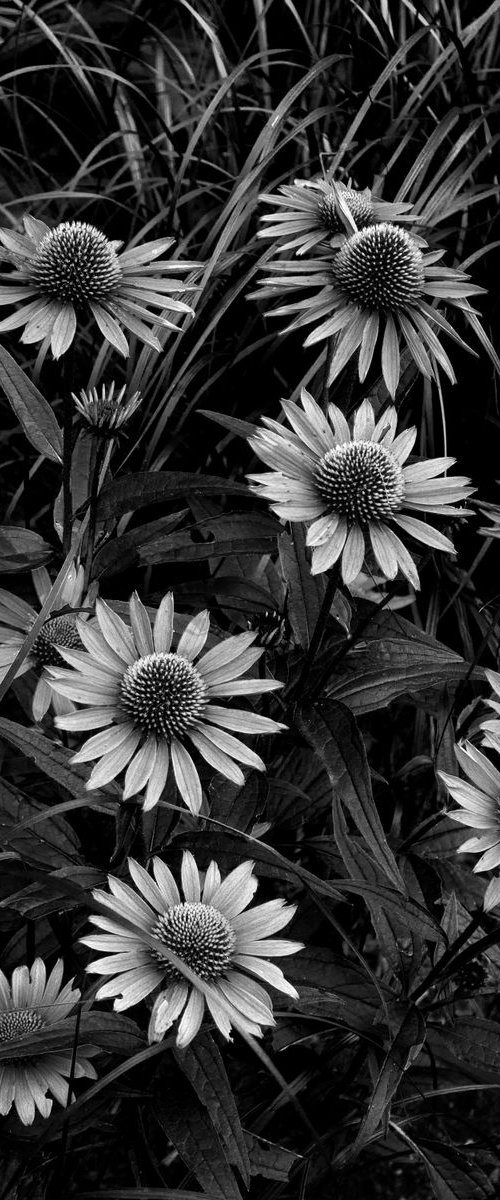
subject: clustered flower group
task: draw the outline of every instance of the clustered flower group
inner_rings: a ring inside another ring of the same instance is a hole
[[[71,739],[73,764],[93,764],[85,786],[88,791],[119,785],[121,801],[142,800],[143,810],[183,800],[186,820],[208,813],[207,784],[214,770],[237,787],[245,783],[245,769],[265,771],[264,759],[242,737],[278,735],[287,727],[250,706],[283,686],[266,669],[256,631],[214,635],[207,610],[188,618],[175,613],[171,591],[153,612],[134,593],[126,619],[85,585],[83,567],[77,561],[24,658],[21,650],[40,614],[24,600],[7,591],[0,591],[0,677],[34,671],[33,718],[42,721],[53,706],[56,728]],[[297,181],[261,198],[274,211],[262,218],[261,237],[273,240],[277,254],[258,294],[282,301],[273,313],[293,318],[289,329],[313,325],[305,344],[330,343],[328,385],[356,354],[361,383],[378,357],[389,396],[395,398],[401,374],[400,349],[404,344],[418,371],[431,380],[441,368],[453,382],[453,367],[439,340],[441,333],[464,345],[442,310],[443,303],[458,309],[478,331],[468,297],[481,291],[463,271],[441,265],[442,251],[430,250],[415,229],[410,204],[385,202],[371,193],[328,180]],[[86,970],[104,978],[96,993],[97,1002],[112,998],[117,1012],[146,1001],[149,1008],[149,1041],[159,1041],[177,1021],[176,1044],[183,1048],[196,1036],[207,1012],[222,1035],[260,1036],[274,1021],[268,986],[294,999],[297,991],[271,959],[300,951],[301,942],[273,937],[293,918],[295,907],[275,898],[249,908],[257,887],[253,861],[241,861],[224,878],[215,860],[201,870],[191,852],[184,851],[180,870],[181,890],[163,858],[153,856],[150,871],[129,858],[131,884],[110,875],[108,890],[95,890],[94,932],[80,941],[101,956],[90,961]],[[266,501],[282,521],[305,523],[313,575],[335,569],[351,594],[371,596],[370,583],[395,579],[399,572],[417,590],[419,577],[411,545],[454,554],[453,542],[421,514],[454,520],[468,514],[463,505],[473,490],[467,477],[446,475],[454,458],[411,459],[418,431],[401,423],[391,402],[379,413],[364,399],[350,421],[335,403],[324,408],[304,389],[299,403],[283,401],[283,423],[265,416],[248,442],[269,470],[249,476],[251,492]],[[81,321],[93,317],[103,337],[124,356],[130,351],[124,329],[158,351],[161,329],[176,329],[172,315],[192,315],[192,308],[174,295],[194,288],[175,279],[197,265],[161,256],[173,246],[169,237],[124,250],[90,223],[66,220],[53,228],[30,216],[24,218],[24,233],[0,228],[5,270],[0,287],[0,304],[20,306],[0,323],[0,332],[23,328],[22,342],[40,343],[58,359],[68,351]],[[72,1078],[95,1077],[89,1046],[73,1054],[71,1014],[81,994],[63,981],[60,961],[48,977],[41,958],[30,967],[16,967],[10,983],[0,971],[0,1114],[14,1107],[25,1125],[51,1112],[52,1097],[67,1105]],[[456,752],[469,783],[444,773],[441,777],[461,809],[450,817],[476,831],[460,850],[481,854],[475,871],[500,865],[500,772],[469,742]],[[72,394],[79,418],[95,437],[114,439],[139,408],[140,397],[114,385]],[[500,750],[500,702],[491,701],[496,717],[483,723],[485,746]],[[45,567],[32,575],[40,606],[48,606],[52,582]],[[500,697],[500,675],[490,674],[494,693]],[[91,735],[75,749],[73,739]]]

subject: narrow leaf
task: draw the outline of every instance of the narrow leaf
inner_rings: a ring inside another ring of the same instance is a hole
[[[347,809],[374,856],[376,862],[395,887],[404,891],[404,884],[392,852],[388,845],[373,798],[369,770],[364,743],[352,713],[341,703],[324,702],[319,705],[298,707],[294,718],[298,729],[313,748],[326,770],[334,793]]]
[[[38,389],[15,360],[4,347],[0,346],[0,384],[31,445],[45,457],[58,464],[62,464],[62,433],[52,409]]]

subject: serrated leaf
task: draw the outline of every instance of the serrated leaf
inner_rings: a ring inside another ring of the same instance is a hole
[[[18,573],[44,565],[52,559],[54,552],[51,546],[38,534],[32,530],[16,526],[0,526],[0,573]]]
[[[322,575],[312,576],[310,563],[307,559],[304,529],[299,522],[293,525],[291,534],[284,532],[280,535],[278,543],[279,557],[286,591],[288,619],[296,640],[302,648],[308,649],[317,622],[325,592],[326,584]]]
[[[129,570],[140,565],[145,561],[144,552],[149,543],[154,542],[155,561],[159,562],[163,561],[163,549],[165,536],[175,529],[190,510],[185,508],[173,514],[145,524],[128,531],[109,542],[99,550],[93,561],[92,577],[96,579]],[[150,555],[147,560],[150,564],[153,560]]]
[[[175,1147],[186,1166],[195,1176],[202,1187],[220,1200],[242,1200],[236,1180],[212,1120],[175,1062],[171,1061],[163,1074],[154,1099],[154,1115],[165,1134]]]
[[[166,502],[183,497],[210,495],[230,495],[249,496],[249,490],[246,485],[223,478],[201,475],[190,472],[138,472],[121,478],[104,487],[100,493],[97,509],[97,517],[98,521],[113,518],[117,519],[125,513],[153,504]]]
[[[239,1171],[245,1183],[249,1185],[250,1162],[237,1108],[221,1055],[210,1034],[204,1030],[185,1051],[175,1053],[178,1064],[188,1079],[208,1113],[216,1128],[227,1154],[228,1159]]]
[[[373,798],[368,763],[362,738],[352,713],[342,704],[325,701],[315,706],[298,706],[294,715],[294,720],[300,732],[313,748],[328,774],[334,795],[346,808],[373,855],[377,864],[394,886],[404,891],[404,884],[393,854],[388,845]]]
[[[31,445],[45,457],[61,465],[63,449],[62,433],[51,407],[34,384],[15,360],[4,347],[0,346],[0,386],[3,390]]]
[[[399,614],[379,613],[363,633],[363,641],[336,666],[325,688],[325,693],[329,698],[343,702],[357,715],[385,707],[399,697],[411,694],[418,694],[431,688],[440,688],[447,683],[459,682],[466,675],[479,680],[484,679],[484,670],[479,667],[472,668],[463,658],[407,621]],[[328,662],[323,656],[318,662],[318,670],[322,671]]]

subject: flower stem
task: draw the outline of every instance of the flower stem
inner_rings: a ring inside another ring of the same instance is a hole
[[[338,335],[335,334],[328,340],[322,388],[321,407],[326,410],[329,400],[329,377],[338,339]]]
[[[310,643],[297,683],[294,689],[298,694],[303,690],[308,679],[317,653],[321,646],[331,607],[338,584],[340,569],[340,565],[336,564],[328,579],[324,596]]]
[[[97,444],[94,456],[91,487],[89,501],[89,526],[87,542],[85,574],[85,586],[87,588],[90,580],[94,551],[97,517],[97,506],[99,490],[99,480],[104,457],[104,451],[105,447],[103,441],[100,439]]]
[[[71,481],[73,413],[71,395],[65,392],[63,399],[63,459],[62,480],[63,502],[63,551],[65,555],[69,552],[72,534],[72,504]]]
[[[74,358],[73,347],[70,347],[63,361],[61,369],[61,382],[63,393],[63,456],[62,479],[63,505],[63,554],[67,555],[71,546],[72,534],[72,504],[71,481],[73,421],[73,403],[71,395],[74,378]]]

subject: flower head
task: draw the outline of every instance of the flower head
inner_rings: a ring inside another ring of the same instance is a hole
[[[52,229],[43,222],[30,216],[24,218],[25,235],[0,228],[0,241],[15,269],[2,276],[4,281],[0,289],[0,304],[22,304],[16,313],[0,322],[0,332],[25,327],[21,340],[28,344],[49,340],[55,358],[61,357],[73,342],[78,320],[82,314],[91,313],[104,337],[125,357],[130,352],[123,327],[157,350],[161,350],[161,344],[149,327],[157,325],[172,329],[177,328],[171,319],[171,313],[191,313],[192,309],[184,302],[174,298],[174,292],[187,290],[185,286],[164,275],[188,270],[193,264],[158,258],[173,245],[173,238],[159,239],[120,253],[121,241],[111,241],[94,225],[79,221],[62,222]]]
[[[213,702],[223,698],[267,692],[282,685],[272,679],[240,678],[262,655],[264,649],[252,645],[257,636],[254,631],[227,638],[203,653],[209,630],[209,612],[202,612],[190,620],[173,651],[173,597],[170,592],[162,601],[152,628],[148,613],[135,593],[130,602],[131,629],[103,601],[96,601],[97,628],[82,624],[78,631],[87,652],[63,651],[62,656],[73,670],[50,669],[51,685],[57,693],[87,707],[80,711],[57,719],[57,727],[72,731],[100,729],[73,758],[74,762],[97,761],[86,786],[91,789],[101,787],[126,769],[123,795],[126,799],[146,789],[144,806],[147,810],[157,803],[165,787],[171,762],[178,790],[191,811],[198,812],[203,798],[199,774],[186,745],[186,741],[215,769],[238,785],[245,781],[238,762],[264,771],[263,760],[230,732],[258,734],[276,733],[284,727],[273,720],[238,708],[230,708]]]
[[[106,932],[83,937],[82,942],[93,949],[105,952],[105,956],[89,964],[87,971],[112,977],[97,990],[97,1000],[114,997],[114,1009],[120,1012],[139,1002],[159,987],[163,989],[155,1001],[149,1027],[149,1041],[159,1041],[181,1014],[176,1044],[186,1046],[198,1033],[206,1006],[222,1034],[229,1039],[231,1026],[261,1037],[262,1026],[274,1024],[270,996],[252,976],[295,998],[297,993],[278,967],[267,959],[294,953],[302,948],[302,943],[271,937],[291,920],[296,908],[277,898],[245,912],[258,886],[251,861],[242,862],[222,880],[218,865],[212,861],[205,874],[200,873],[192,853],[184,851],[182,861],[182,896],[170,870],[158,857],[153,859],[154,880],[137,862],[129,859],[129,868],[135,889],[109,876],[110,893],[97,891],[92,894],[105,913],[90,917],[93,924]],[[166,955],[164,950],[173,954],[203,982],[190,981]]]
[[[65,713],[73,710],[73,705],[55,696],[50,686],[45,668],[62,663],[60,648],[81,648],[81,642],[76,623],[76,614],[66,609],[78,610],[91,604],[91,595],[84,596],[84,568],[73,563],[67,576],[57,602],[57,607],[44,622],[28,654],[24,659],[16,674],[20,676],[33,667],[39,675],[32,702],[34,721],[41,721],[52,704],[57,713]],[[38,614],[33,607],[12,593],[0,588],[0,679],[4,680]],[[48,571],[42,567],[32,572],[32,579],[41,608],[48,597],[52,584]]]
[[[264,427],[248,440],[256,453],[272,471],[249,476],[255,492],[270,503],[277,515],[285,520],[308,522],[307,544],[312,548],[312,574],[328,570],[342,555],[342,578],[349,586],[362,570],[368,546],[384,578],[394,579],[399,569],[414,587],[419,588],[418,574],[412,558],[393,527],[430,547],[454,553],[451,540],[411,514],[414,510],[454,517],[468,512],[452,506],[472,493],[467,477],[436,478],[456,461],[451,458],[439,458],[404,466],[417,436],[415,427],[396,435],[397,413],[391,405],[376,423],[371,403],[365,400],[355,414],[352,433],[342,412],[330,403],[327,419],[308,391],[302,390],[301,405],[283,401],[282,407],[292,431],[272,419],[263,418]]]
[[[388,203],[376,198],[368,187],[362,190],[325,180],[308,181],[297,179],[293,185],[281,185],[276,193],[260,195],[260,200],[278,210],[261,217],[262,226],[258,236],[275,240],[280,250],[295,250],[300,257],[320,244],[334,246],[341,245],[347,235],[379,221],[401,220],[412,205],[405,203]]]
[[[137,391],[124,400],[127,389],[125,385],[115,394],[115,381],[108,387],[103,384],[99,395],[97,388],[93,388],[88,391],[81,390],[79,398],[72,392],[72,398],[81,417],[91,431],[105,437],[118,437],[123,425],[134,415],[141,403],[141,393]]]
[[[475,872],[493,869],[500,865],[500,773],[483,753],[467,740],[463,745],[455,745],[455,752],[460,765],[469,782],[443,772],[438,772],[453,798],[460,806],[460,810],[447,813],[451,819],[473,829],[477,835],[466,840],[459,848],[460,853],[481,854],[480,858],[473,868]]]
[[[496,716],[482,721],[480,727],[484,734],[483,743],[493,749],[500,750],[500,675],[497,671],[486,670],[486,676],[493,690],[493,694],[487,701],[488,706]]]
[[[0,971],[0,1114],[6,1116],[14,1104],[20,1119],[25,1126],[33,1123],[36,1109],[46,1119],[52,1110],[52,1100],[46,1095],[49,1091],[63,1107],[68,1104],[69,1094],[68,1079],[71,1075],[74,1035],[74,1026],[65,1020],[80,999],[80,990],[72,988],[72,981],[62,988],[63,962],[59,959],[48,978],[43,960],[37,957],[30,970],[27,966],[17,967],[13,972],[10,985],[4,973]],[[74,1076],[96,1078],[95,1069],[79,1051],[75,1063]],[[41,1032],[50,1029],[61,1034],[59,1045],[45,1052],[38,1044]],[[89,1054],[91,1048],[85,1047],[85,1053]]]
[[[275,273],[265,280],[258,295],[274,298],[280,294],[315,289],[314,294],[277,307],[271,315],[295,316],[289,330],[315,322],[316,328],[306,337],[305,346],[337,337],[328,383],[337,377],[354,354],[359,352],[358,367],[360,381],[365,380],[380,338],[381,370],[390,395],[395,395],[400,376],[400,341],[406,345],[418,369],[428,378],[436,378],[438,365],[455,382],[452,365],[437,336],[436,326],[469,350],[439,309],[429,302],[435,300],[459,308],[478,334],[481,327],[467,301],[468,296],[485,290],[469,282],[469,277],[463,272],[437,264],[444,251],[425,253],[422,239],[391,223],[381,222],[364,228],[345,239],[339,251],[310,261],[268,263],[268,269]],[[488,341],[481,331],[483,345]]]

